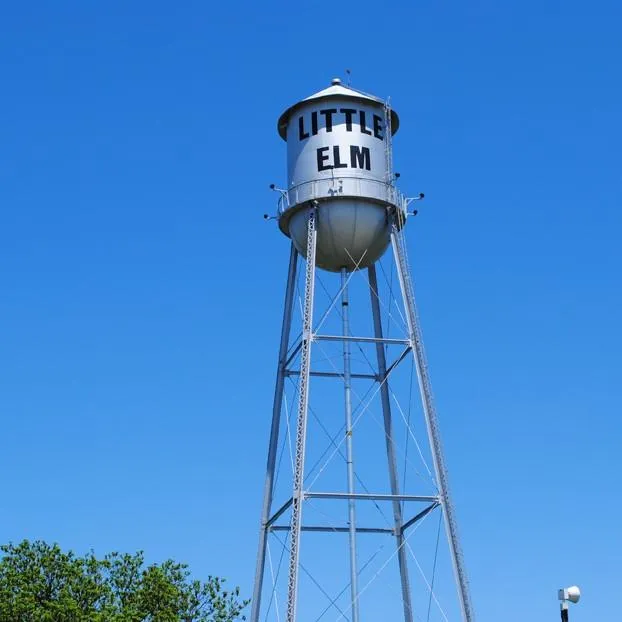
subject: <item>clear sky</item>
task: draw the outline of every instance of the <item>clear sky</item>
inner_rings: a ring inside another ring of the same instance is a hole
[[[570,0],[370,3],[200,2],[6,2],[0,9],[0,408],[2,421],[0,541],[43,538],[77,550],[145,549],[149,558],[187,560],[198,575],[221,574],[251,591],[288,246],[286,239],[260,217],[275,204],[267,184],[285,180],[285,146],[276,133],[276,118],[285,108],[351,68],[354,87],[390,97],[402,120],[395,142],[395,164],[405,190],[426,193],[426,202],[407,237],[477,616],[482,622],[558,620],[556,588],[577,582],[585,599],[572,612],[572,620],[604,620],[617,606],[622,551],[620,306],[622,174],[622,6],[614,0],[585,3]]]

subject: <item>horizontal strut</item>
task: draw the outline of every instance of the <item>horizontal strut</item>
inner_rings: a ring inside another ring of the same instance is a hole
[[[411,346],[408,346],[402,353],[387,369],[385,375],[387,379],[394,369],[401,363],[411,350]]]
[[[270,526],[291,506],[293,502],[293,498],[291,498],[283,504],[273,515],[269,519],[266,524],[266,526]]]
[[[312,526],[311,526],[304,526],[300,529],[303,531],[316,532],[323,532],[346,533],[350,531],[349,527]],[[386,528],[373,528],[357,527],[356,530],[359,533],[387,534],[391,535],[394,534],[394,530]],[[273,531],[290,531],[290,525],[273,525],[269,528]]]
[[[349,493],[327,492],[313,492],[307,491],[303,493],[305,499],[343,499],[366,500],[389,501],[410,501],[421,502],[438,503],[440,499],[436,496],[424,496],[397,494],[399,495],[368,493]]]
[[[424,509],[415,516],[402,525],[401,529],[404,531],[426,516],[430,512],[441,504],[437,501]]]
[[[297,355],[300,350],[301,350],[302,346],[302,341],[300,341],[295,347],[288,357],[285,362],[284,367],[287,368],[288,366]]]
[[[410,340],[405,339],[380,338],[355,336],[333,335],[316,335],[313,336],[313,340],[318,341],[342,341],[365,343],[384,343],[390,345],[394,344],[399,345],[410,345]]]
[[[323,372],[317,371],[315,372],[311,371],[309,376],[318,377],[336,378],[343,379],[343,374],[339,373],[331,372]],[[353,373],[349,376],[352,378],[364,379],[368,379],[372,380],[379,381],[379,376],[372,374],[361,374]],[[300,374],[299,370],[286,370],[285,373],[286,376],[299,376]]]

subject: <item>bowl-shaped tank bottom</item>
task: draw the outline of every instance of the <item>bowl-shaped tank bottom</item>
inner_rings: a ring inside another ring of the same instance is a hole
[[[338,198],[334,200],[322,201],[317,209],[317,233],[316,266],[328,271],[338,272],[344,267],[349,270],[365,268],[377,261],[384,253],[390,241],[390,234],[386,208],[378,203],[359,199]],[[292,214],[289,224],[289,234],[297,250],[306,258],[308,211],[308,207]]]

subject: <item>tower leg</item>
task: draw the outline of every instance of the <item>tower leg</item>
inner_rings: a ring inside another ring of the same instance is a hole
[[[305,279],[305,289],[303,315],[303,323],[299,388],[293,488],[292,503],[291,533],[286,621],[295,622],[296,618],[301,527],[302,527],[302,514],[305,455],[311,357],[311,347],[313,339],[313,306],[314,300],[316,247],[317,239],[316,221],[317,215],[316,207],[311,207],[309,211]]]
[[[350,343],[346,338],[343,342],[344,371],[343,375],[344,383],[345,415],[345,436],[347,471],[347,492],[351,495],[355,492],[354,487],[353,449],[352,428],[351,379]],[[351,600],[352,622],[358,622],[359,617],[357,559],[356,546],[356,522],[355,501],[353,497],[348,500],[350,567],[350,576]],[[349,336],[349,310],[348,287],[348,274],[346,268],[341,270],[342,292],[342,325],[344,338]]]
[[[457,526],[448,488],[448,478],[443,455],[437,418],[431,387],[416,308],[414,292],[401,232],[392,224],[391,241],[397,269],[400,286],[406,312],[406,316],[415,363],[428,436],[431,449],[436,480],[443,512],[444,520],[461,607],[463,622],[473,622],[473,616],[466,573],[458,538]]]
[[[259,542],[251,611],[250,622],[258,622],[260,610],[268,533],[267,523],[270,517],[273,494],[275,469],[285,381],[285,366],[289,343],[294,296],[298,254],[292,243],[291,247],[283,316],[275,390],[274,395],[272,419],[267,462]]]
[[[380,392],[383,415],[386,447],[391,491],[391,495],[399,495],[399,487],[396,457],[393,436],[389,388],[385,378],[387,370],[384,346],[382,342],[378,341],[376,345],[376,349],[380,386]],[[406,552],[404,545],[404,537],[402,529],[403,519],[401,506],[399,500],[393,500],[393,509],[396,541],[398,549],[397,555],[400,574],[403,605],[405,622],[413,622],[413,617],[411,595]],[[374,337],[378,340],[382,340],[383,336],[380,308],[378,297],[378,287],[375,263],[368,268],[372,312],[374,327]]]

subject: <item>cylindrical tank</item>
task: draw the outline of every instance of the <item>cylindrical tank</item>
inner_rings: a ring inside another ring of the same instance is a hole
[[[391,167],[391,141],[386,135],[389,113],[391,135],[398,130],[399,120],[394,111],[389,111],[382,100],[342,85],[340,79],[334,79],[331,86],[295,104],[282,114],[278,122],[279,135],[287,142],[287,189],[282,198],[279,211],[279,225],[284,234],[290,237],[300,253],[306,255],[307,219],[309,207],[316,204],[318,234],[316,256],[317,266],[328,271],[339,271],[344,267],[350,270],[367,267],[379,259],[387,248],[390,234],[389,215],[392,210],[403,208],[403,199],[395,187]]]

